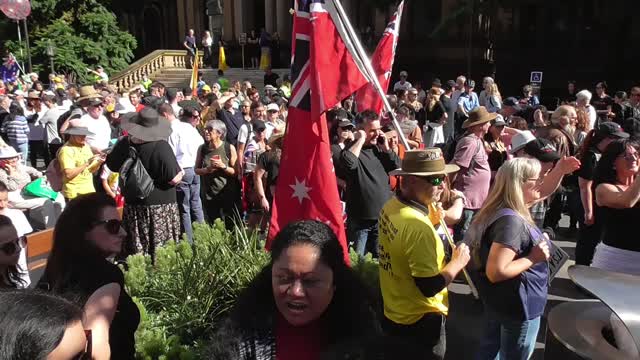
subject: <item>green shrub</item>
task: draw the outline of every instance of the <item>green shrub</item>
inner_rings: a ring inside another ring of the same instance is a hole
[[[378,260],[373,258],[372,253],[368,253],[364,256],[361,256],[356,253],[353,248],[350,248],[349,251],[351,266],[354,271],[359,274],[362,279],[372,290],[376,291],[380,289],[379,279],[379,275]]]
[[[198,349],[198,342],[211,336],[220,320],[222,320],[231,308],[238,294],[268,262],[270,256],[264,250],[264,245],[257,233],[249,233],[242,225],[231,231],[227,231],[220,220],[213,225],[194,224],[194,246],[184,241],[177,243],[171,242],[157,250],[155,266],[151,264],[150,256],[134,255],[127,259],[128,269],[125,274],[126,289],[136,301],[141,312],[141,323],[136,335],[136,346],[139,359],[195,359]]]

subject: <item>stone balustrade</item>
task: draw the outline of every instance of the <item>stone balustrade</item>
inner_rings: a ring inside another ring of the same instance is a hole
[[[159,73],[166,68],[186,68],[188,59],[186,50],[156,50],[135,62],[121,72],[111,77],[110,84],[114,86],[119,90],[127,90],[141,83],[145,74],[150,78]],[[203,63],[203,53],[199,52],[198,57],[198,61],[201,67]]]

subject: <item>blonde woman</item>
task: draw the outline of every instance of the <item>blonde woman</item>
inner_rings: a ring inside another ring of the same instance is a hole
[[[591,129],[592,129],[590,125],[589,114],[585,110],[581,109],[577,109],[576,112],[577,117],[576,119],[575,128],[573,134],[575,143],[580,146],[584,140]]]
[[[515,158],[504,163],[497,173],[493,187],[483,207],[476,215],[464,241],[470,245],[475,270],[474,274],[486,315],[484,336],[475,359],[529,359],[535,347],[536,339],[547,298],[548,274],[548,266],[546,261],[549,257],[548,239],[536,226],[528,210],[540,197],[541,165],[538,160],[530,158]]]
[[[201,42],[204,50],[203,61],[204,64],[213,67],[213,56],[212,49],[213,39],[211,35],[210,31],[205,31]]]
[[[493,84],[489,85],[486,91],[486,102],[485,106],[489,112],[493,113],[501,110],[502,106],[502,98],[500,92],[496,83],[491,83]]]

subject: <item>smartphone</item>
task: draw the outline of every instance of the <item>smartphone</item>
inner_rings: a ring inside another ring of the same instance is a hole
[[[213,155],[212,158],[214,161],[220,161],[221,159],[220,155]]]

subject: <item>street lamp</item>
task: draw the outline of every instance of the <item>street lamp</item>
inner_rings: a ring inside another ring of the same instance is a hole
[[[54,58],[56,49],[54,45],[52,44],[51,40],[48,40],[46,50],[46,54],[49,58],[50,62],[51,72],[53,74],[55,74],[54,65]]]

